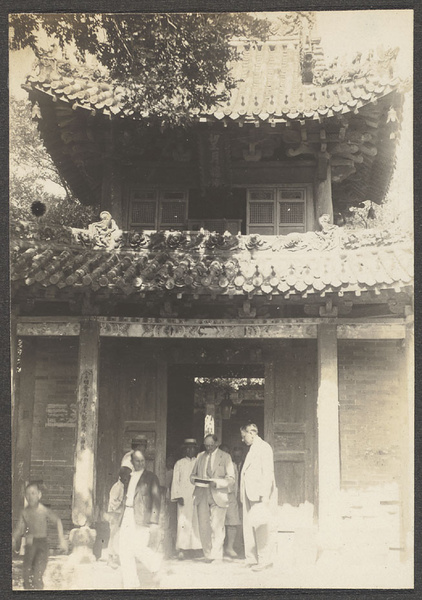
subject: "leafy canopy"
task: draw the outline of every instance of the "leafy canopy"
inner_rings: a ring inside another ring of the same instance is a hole
[[[241,36],[251,39],[265,39],[271,23],[244,13],[144,13],[126,14],[58,13],[53,14],[15,14],[10,17],[12,32],[10,46],[13,51],[29,47],[39,56],[41,52],[41,38],[46,35],[63,50],[74,46],[79,61],[83,62],[93,56],[101,66],[105,67],[113,79],[123,84],[128,94],[127,100],[135,111],[153,118],[159,118],[168,123],[180,123],[185,120],[194,112],[227,100],[229,90],[236,86],[230,71],[230,63],[238,58],[238,53],[230,42],[233,38]]]
[[[10,171],[9,186],[10,216],[11,222],[33,220],[33,213],[31,208],[34,202],[42,202],[46,208],[45,221],[51,224],[78,227],[85,227],[95,219],[95,208],[81,205],[72,195],[45,148],[35,123],[31,120],[31,102],[11,97],[9,106],[10,112]]]

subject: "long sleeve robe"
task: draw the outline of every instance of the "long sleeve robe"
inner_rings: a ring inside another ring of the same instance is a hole
[[[194,509],[193,498],[194,485],[190,481],[190,476],[196,459],[185,457],[176,462],[174,468],[171,492],[171,500],[174,501],[181,497],[184,501],[184,505],[177,504],[177,532],[176,547],[181,550],[196,549],[202,548],[199,536],[199,531],[197,513]]]

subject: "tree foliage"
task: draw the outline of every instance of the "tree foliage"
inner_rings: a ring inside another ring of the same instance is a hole
[[[412,223],[410,222],[407,214],[401,210],[402,206],[395,195],[390,193],[381,205],[377,205],[368,200],[349,208],[349,212],[346,216],[345,229],[371,229],[375,228],[380,229],[394,229],[411,233],[412,229]]]
[[[264,39],[268,32],[270,24],[265,20],[255,18],[245,13],[159,13],[111,14],[58,13],[54,14],[12,14],[10,20],[12,31],[10,46],[12,50],[30,47],[38,55],[42,54],[41,47],[42,32],[63,50],[72,46],[76,48],[77,57],[81,63],[93,56],[99,64],[107,69],[111,77],[123,84],[128,93],[128,102],[134,110],[146,114],[151,118],[158,117],[169,123],[179,123],[189,118],[193,111],[208,108],[227,99],[228,91],[236,85],[230,70],[230,63],[238,58],[238,53],[230,41],[237,36]]]
[[[35,123],[31,120],[31,105],[29,101],[17,100],[12,97],[10,103],[10,175],[9,182],[10,216],[11,220],[29,220],[34,217],[31,208],[32,204],[37,201],[42,202],[46,207],[46,213],[44,218],[50,224],[64,225],[76,227],[85,227],[94,220],[93,208],[81,205],[71,194],[44,146]]]

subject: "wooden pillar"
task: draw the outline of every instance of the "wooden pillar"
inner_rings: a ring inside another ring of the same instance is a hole
[[[163,360],[159,358],[157,366],[157,390],[156,401],[157,405],[156,422],[157,429],[155,463],[155,472],[162,484],[166,481],[166,454],[167,432],[167,363]]]
[[[338,541],[339,531],[340,464],[339,409],[337,338],[336,325],[326,324],[319,324],[318,329],[318,398],[317,409],[318,431],[318,479],[319,487],[318,506],[320,543],[322,547],[335,547]]]
[[[332,192],[331,167],[329,160],[322,156],[318,157],[318,163],[317,176],[314,184],[315,202],[315,211],[316,227],[318,230],[318,219],[324,214],[329,214],[331,224],[333,221],[333,209]]]
[[[222,443],[222,414],[220,405],[215,406],[214,429],[214,433],[217,437],[220,444]]]
[[[127,224],[123,222],[122,192],[121,171],[120,166],[111,158],[107,158],[104,163],[101,197],[101,210],[105,210],[109,211],[119,228],[123,229],[127,229]]]
[[[264,431],[265,439],[272,447],[274,450],[274,435],[275,413],[276,393],[274,365],[273,361],[267,358],[265,362],[265,375],[264,398]]]
[[[25,484],[29,482],[31,463],[31,452],[35,390],[36,346],[37,338],[23,338],[21,361],[21,368],[19,379],[16,383],[16,405],[15,409],[16,415],[14,424],[16,431],[12,432],[12,438],[15,442],[13,450],[13,481],[12,485],[13,495],[13,520],[17,519],[19,511],[23,506]]]
[[[76,435],[75,468],[73,484],[72,521],[77,526],[91,525],[94,519],[95,497],[96,469],[97,440],[98,426],[98,373],[99,351],[99,326],[97,322],[88,319],[81,324],[79,347],[79,364],[77,398],[77,428]]]

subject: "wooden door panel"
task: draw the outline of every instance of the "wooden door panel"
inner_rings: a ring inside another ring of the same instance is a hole
[[[266,368],[265,391],[266,395],[265,408],[269,436],[267,438],[274,450],[275,472],[280,504],[288,503],[295,507],[306,501],[314,503],[314,463],[316,455],[315,447],[316,399],[316,349],[306,340],[288,340],[280,343],[278,349],[274,351]]]
[[[122,394],[120,403],[122,408],[121,433],[121,448],[122,454],[130,448],[130,440],[137,434],[142,434],[147,437],[148,443],[146,450],[147,468],[154,471],[160,479],[160,483],[164,485],[165,475],[166,429],[167,387],[166,365],[154,357],[148,356],[141,346],[137,352],[131,348],[127,355],[126,365],[123,371],[124,376],[120,375]]]
[[[109,490],[117,478],[121,460],[125,452],[130,449],[131,438],[138,433],[145,434],[148,440],[147,453],[147,467],[156,473],[162,486],[165,480],[166,431],[167,389],[166,364],[151,355],[145,347],[145,342],[139,340],[127,342],[122,340],[103,343],[100,363],[98,455],[97,466],[97,500],[102,509],[106,510]]]
[[[278,487],[278,503],[282,505],[286,503],[296,507],[304,501],[305,493],[305,465],[303,460],[299,459],[297,461],[293,460],[276,461],[275,466],[275,471],[276,481],[283,482]]]

